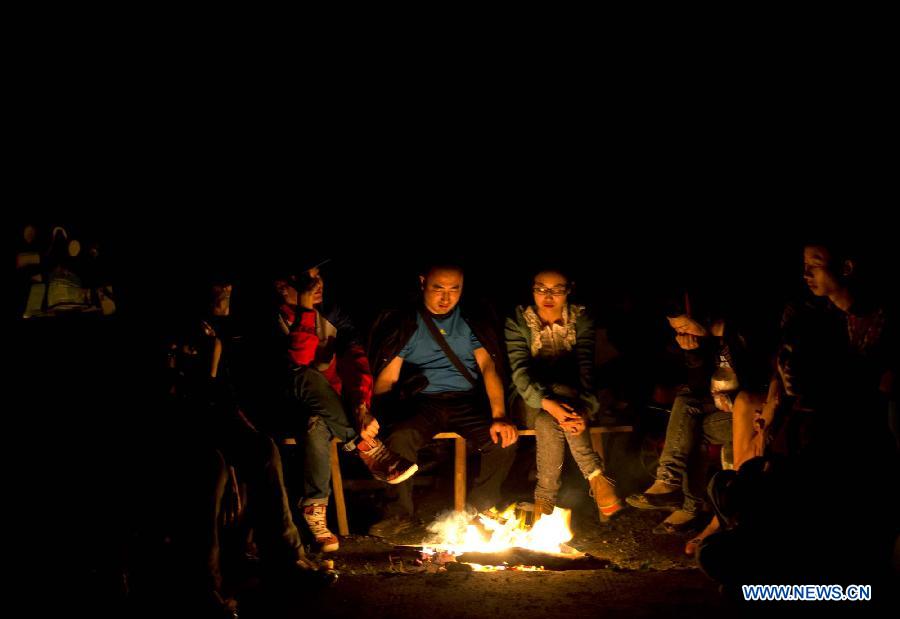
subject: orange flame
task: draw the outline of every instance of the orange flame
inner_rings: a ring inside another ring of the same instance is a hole
[[[570,510],[555,507],[551,514],[543,516],[534,527],[526,527],[524,515],[516,514],[515,505],[511,505],[501,513],[493,507],[487,514],[481,513],[474,517],[460,512],[452,512],[431,524],[428,529],[432,534],[424,544],[423,552],[427,554],[442,552],[458,555],[468,552],[498,552],[515,547],[545,552],[573,552],[564,544],[572,539]],[[504,567],[471,565],[477,570],[491,571]]]

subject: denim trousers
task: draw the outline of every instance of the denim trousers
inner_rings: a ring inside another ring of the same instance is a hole
[[[706,485],[702,469],[704,460],[700,449],[704,440],[712,444],[730,447],[732,440],[732,413],[716,410],[711,397],[698,397],[687,390],[682,390],[675,399],[667,427],[664,449],[660,458],[656,476],[657,480],[682,487],[684,492],[683,511],[698,512],[704,504],[705,490]]]

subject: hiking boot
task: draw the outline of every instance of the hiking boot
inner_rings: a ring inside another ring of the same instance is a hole
[[[544,499],[535,498],[534,502],[532,524],[532,528],[539,521],[541,517],[552,514],[554,509],[554,504]]]
[[[623,502],[617,497],[614,485],[611,480],[598,471],[589,479],[590,489],[590,494],[594,499],[598,510],[599,518],[601,523],[606,523],[621,513],[626,507]]]

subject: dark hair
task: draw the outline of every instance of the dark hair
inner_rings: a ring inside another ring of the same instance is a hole
[[[708,326],[719,320],[724,319],[730,320],[736,318],[736,310],[732,292],[719,289],[713,290],[682,286],[673,286],[664,293],[661,299],[661,305],[665,316],[669,318],[686,315],[698,322]]]
[[[688,293],[682,289],[674,289],[669,291],[663,296],[662,303],[663,312],[666,317],[673,318],[679,316],[686,315],[690,313],[687,306]]]
[[[229,269],[223,268],[217,268],[208,273],[205,278],[205,284],[208,289],[210,289],[215,286],[222,286],[230,284],[234,285],[236,283],[237,279],[236,273]]]
[[[550,264],[546,264],[533,271],[532,280],[540,273],[555,273],[562,276],[566,281],[568,286],[571,287],[574,285],[574,281],[570,275],[568,270],[560,265]]]
[[[536,277],[541,273],[555,273],[563,277],[566,281],[567,296],[570,297],[567,302],[572,303],[572,297],[575,292],[575,283],[570,274],[569,270],[557,264],[550,264],[544,263],[538,268],[533,270],[531,278],[528,284],[531,291]]]
[[[876,284],[876,273],[871,272],[872,262],[867,259],[866,252],[860,245],[839,237],[809,237],[802,247],[821,247],[827,251],[829,260],[827,267],[843,285],[853,289],[858,294],[865,290],[870,293],[879,288]],[[843,267],[847,261],[852,261],[852,271],[845,275]]]
[[[809,237],[804,242],[803,247],[821,247],[827,250],[830,260],[829,267],[833,268],[838,267],[848,260],[858,261],[861,256],[860,250],[856,245],[849,242],[845,239],[836,237]]]
[[[461,261],[453,260],[437,260],[424,264],[419,274],[426,279],[434,270],[455,270],[464,274],[465,270]]]

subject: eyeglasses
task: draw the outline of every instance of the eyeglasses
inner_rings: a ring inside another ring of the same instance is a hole
[[[534,286],[533,291],[535,294],[547,296],[547,295],[558,296],[565,296],[568,292],[568,288],[563,286],[558,286],[553,288],[549,288],[542,286]]]

